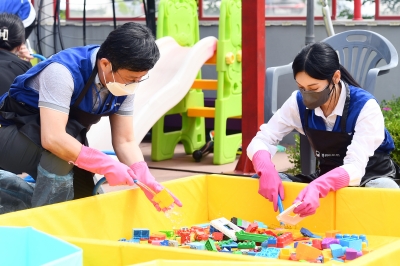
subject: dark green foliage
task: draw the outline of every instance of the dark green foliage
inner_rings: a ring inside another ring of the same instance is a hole
[[[300,152],[300,138],[299,134],[294,134],[295,144],[296,145],[287,147],[286,152],[288,154],[289,162],[293,164],[293,168],[291,168],[286,171],[288,174],[295,175],[301,173],[301,169]]]
[[[400,162],[400,97],[398,98],[394,98],[388,101],[383,100],[381,104],[382,110],[383,115],[385,119],[385,126],[391,135],[394,141],[395,147],[391,154],[391,156],[398,165]]]

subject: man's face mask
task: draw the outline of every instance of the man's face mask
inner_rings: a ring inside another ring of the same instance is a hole
[[[107,89],[115,96],[124,96],[129,95],[134,93],[135,91],[139,86],[139,82],[134,82],[127,84],[122,84],[118,82],[115,81],[115,78],[112,69],[112,65],[111,67],[111,71],[113,78],[114,82],[107,82],[106,80],[104,70],[103,73],[104,81],[105,81]]]
[[[319,92],[310,91],[306,91],[301,89],[300,90],[303,100],[304,105],[308,108],[310,109],[314,109],[321,106],[322,105],[328,101],[331,91],[329,87],[330,87],[330,83],[329,83],[326,88]]]

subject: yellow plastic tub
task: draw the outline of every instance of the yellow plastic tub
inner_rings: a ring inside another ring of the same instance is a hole
[[[200,175],[163,183],[180,198],[184,206],[180,208],[175,208],[173,213],[167,216],[156,211],[140,189],[126,190],[8,214],[0,215],[0,225],[29,226],[61,238],[83,249],[84,265],[128,265],[140,263],[160,263],[152,260],[168,260],[162,263],[174,263],[169,260],[175,260],[211,261],[221,261],[220,265],[228,265],[232,260],[258,263],[265,262],[277,263],[277,260],[255,257],[185,249],[119,242],[118,238],[132,238],[132,228],[147,228],[154,232],[204,223],[217,218],[224,217],[228,219],[236,217],[251,221],[256,220],[261,221],[270,226],[278,225],[277,214],[273,210],[271,203],[258,194],[258,181],[250,178],[214,175]],[[343,233],[366,234],[369,241],[369,245],[374,251],[349,263],[355,265],[377,265],[400,260],[400,231],[391,227],[398,226],[397,220],[387,216],[378,216],[391,209],[396,216],[396,204],[400,199],[400,192],[392,190],[357,189],[347,188],[335,193],[331,192],[327,197],[321,200],[321,205],[316,214],[301,221],[296,228],[304,227],[317,234],[323,235],[326,231],[337,229]],[[285,208],[290,206],[305,184],[285,183],[285,199],[283,203]],[[358,199],[351,200],[352,197],[360,197],[359,193],[363,193],[363,200]],[[294,262],[280,260],[283,266]],[[381,221],[386,228],[375,226]],[[387,206],[382,210],[383,202]],[[353,202],[356,207],[352,207]]]

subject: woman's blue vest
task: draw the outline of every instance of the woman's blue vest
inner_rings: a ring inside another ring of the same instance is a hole
[[[346,127],[346,132],[353,135],[355,131],[355,126],[359,115],[366,102],[371,99],[375,99],[370,93],[360,88],[349,85],[350,93],[350,102],[349,106],[347,122]],[[316,116],[314,110],[309,111],[308,123],[308,127],[311,128],[321,130],[326,130],[326,127],[324,121],[320,116]],[[394,148],[394,142],[389,132],[385,129],[385,138],[382,143],[378,148],[377,151],[389,154]],[[300,117],[304,129],[304,115],[306,108],[302,100],[302,96],[299,90],[297,94],[297,101]],[[340,132],[340,126],[341,116],[337,116],[335,124],[332,130],[334,132]]]

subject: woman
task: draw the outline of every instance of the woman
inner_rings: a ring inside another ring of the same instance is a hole
[[[369,93],[363,90],[349,73],[339,62],[338,56],[334,49],[325,43],[314,43],[303,48],[295,58],[292,66],[294,79],[299,87],[266,124],[262,125],[248,147],[247,152],[259,177],[259,193],[266,198],[273,202],[276,212],[278,193],[283,200],[284,196],[282,180],[309,183],[297,197],[295,202],[303,202],[293,211],[303,217],[314,214],[319,205],[319,198],[325,197],[331,189],[335,191],[346,186],[359,186],[389,188],[400,188],[394,180],[398,173],[397,166],[390,157],[390,153],[394,148],[394,143],[389,133],[384,126],[384,119],[379,105],[374,97]],[[301,175],[293,176],[282,173],[278,174],[270,158],[276,153],[276,146],[282,138],[294,129],[306,135],[314,151],[319,164],[317,172],[310,175]]]
[[[23,74],[30,68],[32,67],[31,63],[20,58],[19,59],[20,51],[24,49],[25,35],[25,30],[21,20],[18,16],[6,13],[0,13],[0,86],[0,95],[1,95],[8,91],[16,76]]]
[[[148,71],[153,68],[159,57],[159,51],[151,32],[147,27],[138,23],[129,22],[112,31],[101,45],[91,45],[66,49],[33,67],[26,73],[17,77],[8,92],[0,97],[0,168],[13,173],[26,172],[37,181],[34,189],[16,177],[0,178],[0,213],[60,202],[92,195],[94,186],[93,173],[104,175],[110,185],[134,185],[135,178],[157,193],[164,189],[151,174],[140,150],[134,139],[132,118],[134,105],[134,93],[140,83],[148,78]],[[119,161],[114,160],[100,151],[87,146],[86,132],[105,115],[110,119],[113,147]],[[152,194],[145,190],[143,191],[159,212],[160,206],[152,200]],[[177,206],[182,206],[181,202],[171,194]]]

